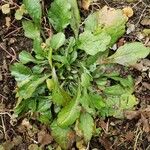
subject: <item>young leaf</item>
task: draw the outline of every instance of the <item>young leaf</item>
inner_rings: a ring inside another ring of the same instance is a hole
[[[15,77],[16,81],[22,81],[29,77],[32,73],[32,70],[31,72],[30,68],[27,67],[20,63],[15,63],[14,65],[10,67],[11,75]]]
[[[50,45],[52,49],[56,50],[60,48],[65,42],[65,37],[64,33],[60,32],[52,36],[51,40],[50,41]]]
[[[108,57],[108,61],[111,63],[116,63],[126,66],[130,66],[135,64],[138,60],[147,57],[150,52],[150,48],[146,47],[141,43],[137,42],[132,43],[126,44],[120,47],[119,48],[112,56]]]
[[[79,126],[79,127],[83,133],[85,142],[89,142],[91,139],[93,134],[94,128],[94,121],[90,114],[86,113],[82,113],[80,117]]]
[[[78,7],[77,0],[69,0],[69,2],[71,6],[71,20],[70,24],[72,29],[73,30],[76,37],[78,36],[79,28],[81,20],[79,11]]]
[[[125,93],[126,93],[126,92],[122,86],[118,84],[116,85],[110,86],[105,88],[104,93],[110,95],[121,95]]]
[[[60,62],[63,64],[68,64],[68,60],[67,60],[66,56],[57,55],[53,55],[53,60]]]
[[[52,132],[51,132],[54,139],[64,150],[65,148],[65,150],[70,148],[72,144],[72,143],[74,140],[73,136],[69,136],[71,135],[74,135],[73,131],[69,128],[62,128],[58,126],[57,121],[53,120],[55,121],[51,124],[50,128],[51,127]]]
[[[28,52],[26,51],[22,51],[19,55],[19,60],[24,64],[26,64],[30,62],[36,63],[37,62],[35,58]]]
[[[79,117],[81,108],[79,106],[79,101],[81,94],[80,87],[78,90],[77,96],[74,100],[70,101],[68,105],[67,105],[59,112],[57,122],[59,126],[64,128],[69,126],[70,125],[71,125],[75,122],[78,117]]]
[[[84,91],[83,95],[80,99],[80,102],[85,111],[89,113],[90,114],[95,115],[96,112],[95,111],[94,107],[91,107],[91,103],[90,105],[91,101],[89,94],[87,93],[87,89],[84,89]]]
[[[52,101],[55,103],[59,105],[65,106],[71,99],[70,95],[65,91],[58,85],[57,86],[55,82],[54,85],[54,89],[52,91]]]
[[[70,9],[71,7],[67,0],[56,0],[51,4],[51,8],[48,11],[48,15],[50,23],[51,23],[55,30],[60,32],[61,31],[67,27],[69,25],[71,17],[71,13]]]
[[[109,45],[111,39],[110,36],[104,33],[95,35],[93,34],[89,31],[85,31],[84,33],[80,34],[78,44],[78,48],[85,51],[86,53],[90,55],[94,55],[98,53],[98,52],[102,52],[106,50],[108,45]]]
[[[91,78],[89,74],[85,72],[86,73],[82,73],[81,76],[81,84],[83,87],[87,87],[88,88],[90,84]]]
[[[40,36],[40,31],[35,24],[31,21],[23,21],[22,24],[23,24],[23,28],[25,33],[24,33],[26,37],[33,39],[39,38]]]
[[[41,112],[38,118],[37,118],[40,122],[45,124],[48,125],[50,124],[52,117],[51,111],[49,110],[48,110],[44,112]]]
[[[24,0],[23,2],[29,14],[32,18],[36,25],[40,25],[41,21],[42,14],[42,10],[40,2],[40,0]]]
[[[43,60],[45,58],[42,58],[46,55],[45,54],[41,46],[42,42],[42,40],[39,36],[39,39],[38,37],[34,39],[33,44],[33,49],[36,54],[36,58],[39,59]]]
[[[37,75],[32,75],[30,79],[26,79],[28,80],[21,82],[23,83],[19,83],[18,96],[24,99],[26,99],[30,98],[40,84],[42,84],[49,76],[50,75],[46,75],[42,77],[40,77]]]
[[[125,24],[127,21],[127,17],[124,15],[122,10],[120,9],[116,9],[110,8],[106,6],[100,10],[88,16],[88,17],[85,22],[85,31],[92,31],[90,32],[97,34],[95,33],[100,33],[104,32],[111,36],[111,40],[110,45],[111,46],[124,34],[125,30]]]
[[[23,16],[24,13],[26,13],[25,5],[23,4],[16,10],[15,15],[15,19],[17,20],[21,20]]]
[[[105,103],[103,99],[100,95],[96,94],[92,94],[88,95],[90,96],[90,103],[91,107],[97,108],[96,109],[101,111],[101,109],[105,107]]]

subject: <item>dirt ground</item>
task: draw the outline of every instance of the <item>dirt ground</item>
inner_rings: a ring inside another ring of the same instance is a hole
[[[50,139],[50,131],[44,126],[34,121],[29,123],[34,127],[34,130],[28,129],[23,129],[21,122],[24,120],[25,116],[21,117],[16,121],[10,116],[13,112],[12,110],[16,102],[14,90],[15,90],[15,80],[10,74],[9,70],[9,66],[18,60],[18,53],[23,50],[31,51],[32,41],[24,37],[23,30],[21,26],[21,22],[14,19],[13,13],[10,15],[3,15],[0,10],[0,144],[4,144],[6,150],[14,149],[19,150],[24,150],[28,149],[28,146],[34,143],[40,145],[38,142],[38,133],[43,130],[46,131]],[[136,111],[130,112],[126,112],[127,119],[123,120],[112,118],[108,118],[104,120],[97,118],[96,122],[98,126],[102,128],[101,134],[97,136],[92,138],[91,143],[90,141],[89,149],[100,150],[142,150],[150,150],[150,62],[149,57],[140,62],[135,68],[131,68],[127,70],[121,69],[123,75],[131,73],[135,80],[135,94],[139,101],[139,103],[136,107]],[[150,23],[150,0],[130,2],[132,3],[107,0],[100,0],[91,6],[89,12],[81,11],[84,17],[85,16],[92,11],[93,11],[105,5],[110,6],[114,8],[122,8],[125,6],[130,6],[134,9],[134,14],[127,24],[127,28],[130,33],[126,33],[118,42],[127,41],[141,41],[148,46],[150,46],[150,37],[142,35],[142,31],[146,28],[150,28],[150,24],[144,22],[143,20],[148,18]],[[6,24],[6,17],[9,17],[11,20],[9,27]],[[51,138],[51,144],[56,144]],[[20,3],[16,0],[13,0],[18,4]],[[130,32],[132,26],[135,28]],[[71,149],[76,149],[75,146]],[[0,4],[2,3],[0,0]]]

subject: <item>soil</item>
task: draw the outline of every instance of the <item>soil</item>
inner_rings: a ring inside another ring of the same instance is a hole
[[[37,138],[38,132],[44,129],[49,134],[48,129],[44,126],[39,124],[34,121],[31,123],[35,130],[36,131],[28,129],[28,131],[21,126],[21,122],[25,117],[20,118],[16,123],[10,116],[11,114],[16,102],[15,95],[15,82],[14,78],[10,74],[9,69],[10,65],[17,61],[19,52],[23,50],[31,51],[32,45],[32,41],[24,37],[24,34],[21,26],[21,22],[15,20],[13,15],[4,15],[0,10],[0,118],[0,143],[6,146],[6,150],[13,149],[20,150],[24,150],[28,149],[28,146],[37,142]],[[135,112],[130,112],[126,120],[121,120],[113,118],[108,118],[104,120],[98,118],[96,121],[98,126],[102,128],[102,130],[99,136],[93,137],[89,145],[89,149],[100,150],[134,150],[150,150],[150,79],[150,65],[149,56],[143,60],[136,66],[126,71],[122,68],[122,75],[130,74],[134,77],[135,81],[135,94],[139,101],[139,103],[136,107],[136,112],[140,116],[135,116]],[[88,12],[83,10],[82,12],[85,16],[89,13],[105,5],[110,6],[114,8],[122,8],[125,6],[131,6],[134,11],[134,16],[129,20],[129,24],[135,24],[135,29],[131,33],[125,34],[123,38],[118,41],[118,45],[122,41],[141,41],[146,44],[150,46],[150,37],[140,37],[143,35],[140,35],[144,28],[150,28],[150,25],[142,25],[140,22],[145,18],[150,17],[150,1],[146,0],[141,2],[136,1],[131,3],[108,0],[99,1],[95,4],[93,4]],[[8,28],[5,21],[6,17],[10,17],[11,21],[10,25]],[[19,2],[15,1],[14,2],[19,4]],[[26,121],[29,125],[31,124]],[[19,142],[16,144],[15,142]]]

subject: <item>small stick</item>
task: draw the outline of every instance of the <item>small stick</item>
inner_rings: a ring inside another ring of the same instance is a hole
[[[20,27],[15,30],[7,34],[4,38],[4,39],[8,37],[9,36],[22,28],[23,27]]]
[[[4,123],[3,116],[1,116],[1,118],[3,129],[5,137],[6,142],[8,140],[6,132],[5,124]]]
[[[147,7],[146,5],[142,12],[138,21],[135,26],[137,26],[140,22],[146,9]]]

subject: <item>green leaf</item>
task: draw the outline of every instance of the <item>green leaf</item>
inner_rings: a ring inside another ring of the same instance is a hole
[[[91,102],[89,94],[87,93],[87,89],[84,89],[84,91],[83,95],[80,99],[80,102],[82,106],[85,110],[87,112],[90,114],[95,115],[96,112],[95,111],[94,107],[91,107]]]
[[[115,77],[109,77],[112,79],[116,81],[119,81],[121,85],[125,88],[128,88],[130,92],[133,92],[134,90],[134,84],[133,79],[130,75],[126,78],[117,77],[113,76]]]
[[[106,50],[108,45],[109,45],[110,39],[111,39],[110,36],[104,33],[95,35],[93,34],[89,31],[85,31],[85,32],[79,35],[78,48],[85,51],[86,53],[90,55],[94,55],[98,53],[98,52],[102,52]]]
[[[60,86],[58,82],[58,81],[55,69],[53,67],[52,72],[52,78],[54,85],[53,83],[52,89],[53,87],[52,92],[52,101],[57,104],[60,105],[65,106],[67,103],[68,105],[68,103],[71,99],[70,95],[61,87]]]
[[[23,24],[23,28],[25,33],[24,33],[26,37],[33,39],[36,39],[40,37],[40,31],[35,24],[31,21],[23,21],[22,24]]]
[[[91,107],[93,107],[97,109],[97,110],[101,110],[104,106],[105,108],[105,104],[104,100],[100,95],[96,94],[92,94],[88,95],[90,96],[90,103]]]
[[[41,59],[42,60],[45,55],[44,51],[41,46],[42,42],[42,40],[39,36],[39,39],[38,37],[34,39],[33,44],[33,49],[36,54],[36,58],[39,59]]]
[[[26,13],[25,5],[23,4],[19,7],[20,8],[16,10],[15,15],[15,19],[17,20],[21,20],[23,16],[24,13]]]
[[[50,124],[52,117],[51,111],[49,110],[46,111],[41,113],[40,114],[38,118],[38,119],[40,122],[45,124],[48,125]]]
[[[137,42],[132,43],[126,44],[120,47],[119,48],[112,56],[108,57],[108,61],[111,63],[117,63],[125,66],[129,66],[133,65],[139,60],[143,58],[144,58],[149,55],[150,51],[150,48],[146,47],[141,43]]]
[[[121,95],[125,93],[126,92],[122,86],[118,84],[116,85],[110,86],[105,88],[104,92],[105,94],[114,95]]]
[[[37,75],[33,75],[31,76],[25,80],[18,84],[19,89],[18,90],[18,96],[24,99],[26,99],[30,98],[40,84],[42,84],[49,76],[50,75],[46,75],[42,77],[41,77]]]
[[[82,73],[81,76],[81,84],[83,87],[87,87],[87,89],[90,85],[91,80],[91,76],[87,73]]]
[[[16,81],[22,81],[29,77],[32,73],[32,71],[30,70],[31,69],[25,66],[21,63],[17,63],[13,64],[10,68],[11,74],[13,76],[15,76]]]
[[[65,91],[58,85],[55,85],[55,87],[52,91],[52,101],[56,104],[64,106],[68,103],[71,99],[70,95]]]
[[[46,96],[48,97],[38,97],[37,100],[38,98],[38,103],[36,111],[39,112],[43,112],[50,111],[51,104],[50,97]]]
[[[97,34],[95,33],[100,33],[104,32],[111,36],[111,40],[110,45],[111,46],[124,34],[125,30],[125,24],[127,21],[127,17],[124,15],[122,10],[120,9],[116,9],[110,8],[106,6],[100,10],[96,12],[92,13],[94,14],[89,15],[85,22],[85,31],[92,31],[90,32]]]
[[[39,25],[41,22],[42,12],[41,3],[40,5],[40,0],[23,0],[23,2],[29,14],[32,18],[35,23],[35,24]]]
[[[70,12],[71,7],[67,0],[54,0],[56,1],[52,2],[51,7],[48,11],[48,15],[50,23],[51,23],[55,30],[59,32],[66,28],[69,25],[71,17],[71,10]]]
[[[64,33],[60,32],[58,33],[53,35],[50,41],[50,44],[51,48],[56,50],[60,48],[65,42],[65,37]]]
[[[135,105],[137,104],[137,100],[136,100],[135,96],[129,93],[125,93],[120,96],[108,96],[106,100],[106,107],[105,109],[101,109],[101,113],[105,113],[106,116],[112,116],[116,118],[123,118],[124,116],[124,111],[127,110],[133,110]]]
[[[70,148],[72,144],[72,140],[73,141],[70,137],[72,137],[68,135],[73,135],[73,131],[69,128],[62,128],[58,126],[57,121],[53,120],[55,121],[51,124],[50,128],[51,126],[51,132],[54,139],[64,150],[65,148],[65,150]]]
[[[80,23],[81,21],[80,15],[77,3],[77,0],[69,0],[69,2],[71,6],[71,20],[70,24],[72,29],[73,30],[76,37],[78,36]]]
[[[68,125],[72,125],[76,120],[79,116],[80,115],[80,111],[81,109],[79,105],[79,101],[81,94],[80,88],[79,87],[78,92],[76,98],[69,102],[68,105],[67,105],[59,112],[57,122],[59,126],[64,128],[70,126]]]
[[[83,133],[85,142],[89,142],[91,140],[94,130],[94,121],[90,114],[86,113],[82,113],[80,117],[79,126],[80,129]]]
[[[63,64],[68,64],[68,60],[67,60],[66,56],[57,55],[53,55],[53,60],[60,62]]]
[[[37,62],[35,58],[28,52],[26,51],[22,51],[19,55],[19,60],[24,64],[26,64],[30,62],[36,63]]]

